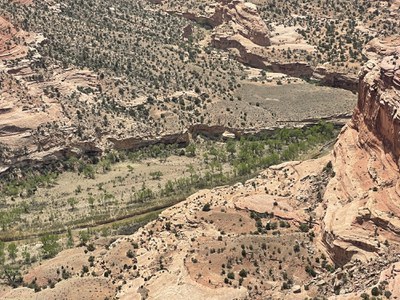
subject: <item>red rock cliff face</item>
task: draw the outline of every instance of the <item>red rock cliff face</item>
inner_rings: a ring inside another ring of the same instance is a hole
[[[326,190],[321,208],[322,240],[335,263],[344,264],[350,260],[356,258],[365,261],[390,253],[386,245],[392,243],[397,245],[400,241],[400,175],[398,161],[400,154],[400,120],[398,113],[400,106],[400,90],[398,85],[400,45],[400,39],[392,39],[382,42],[374,41],[366,47],[366,55],[371,59],[360,72],[359,98],[357,106],[354,112],[352,121],[343,129],[335,146],[332,159],[335,175],[330,181]]]
[[[355,125],[359,130],[360,139],[368,143],[368,133],[373,133],[378,139],[382,141],[385,148],[388,152],[392,153],[397,160],[400,155],[400,118],[399,114],[400,104],[400,39],[389,39],[383,42],[374,41],[367,47],[366,52],[371,58],[360,74],[359,97],[358,103],[354,113],[353,120]]]

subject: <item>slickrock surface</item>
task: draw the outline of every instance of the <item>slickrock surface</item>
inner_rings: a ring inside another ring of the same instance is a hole
[[[163,212],[157,221],[152,222],[131,236],[121,238],[114,242],[104,250],[97,249],[85,255],[82,248],[61,252],[57,257],[31,269],[23,278],[28,283],[36,277],[36,283],[42,286],[50,282],[56,282],[59,277],[57,270],[66,265],[73,278],[79,273],[90,255],[95,256],[95,263],[83,278],[88,281],[95,274],[104,281],[104,272],[111,271],[107,282],[114,285],[119,299],[139,299],[145,294],[151,299],[164,299],[169,296],[175,299],[228,299],[252,297],[279,296],[282,283],[278,279],[284,269],[297,285],[303,286],[309,279],[302,260],[306,258],[313,261],[323,252],[310,241],[309,234],[298,230],[298,225],[307,221],[309,217],[307,210],[315,207],[327,181],[331,176],[328,171],[322,171],[327,162],[327,157],[306,163],[295,162],[283,164],[272,168],[262,173],[259,177],[244,184],[201,191],[193,195],[183,202]],[[28,288],[19,288],[2,295],[6,300],[17,295],[29,295]],[[229,272],[234,272],[235,279],[228,284],[223,281]],[[248,273],[239,287],[239,273],[243,268]],[[284,294],[296,296],[297,289],[289,288]],[[76,281],[67,278],[63,287],[69,282],[72,288]],[[204,211],[204,204],[210,204],[210,211]],[[129,250],[135,254],[130,257],[126,256]],[[301,244],[297,252],[292,249]],[[45,292],[38,292],[39,297]]]

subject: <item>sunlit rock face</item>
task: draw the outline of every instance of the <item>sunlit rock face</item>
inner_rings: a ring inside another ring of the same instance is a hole
[[[340,264],[344,264],[353,258],[367,261],[383,254],[386,250],[384,244],[388,241],[399,242],[398,234],[400,230],[400,217],[399,177],[398,160],[400,153],[400,130],[398,112],[400,104],[400,92],[398,87],[400,39],[392,38],[383,41],[373,40],[366,48],[365,54],[370,58],[360,73],[359,94],[358,103],[353,115],[352,122],[344,128],[335,147],[334,154],[334,168],[336,175],[330,182],[324,197],[325,204],[327,208],[323,218],[324,229],[323,240],[335,261]]]

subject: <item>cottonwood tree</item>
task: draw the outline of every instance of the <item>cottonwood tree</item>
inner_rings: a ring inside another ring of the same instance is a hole
[[[43,257],[46,258],[51,258],[57,255],[57,254],[60,250],[60,245],[58,244],[58,240],[57,236],[50,234],[46,234],[41,238],[42,246]]]

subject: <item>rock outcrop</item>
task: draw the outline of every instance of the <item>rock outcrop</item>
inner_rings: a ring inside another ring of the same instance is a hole
[[[312,76],[310,78],[319,82],[325,85],[334,87],[341,88],[355,92],[358,91],[358,85],[359,81],[358,77],[350,74],[340,73],[333,70],[329,70],[323,66],[319,66],[313,70]]]
[[[220,0],[215,3],[211,3],[203,10],[189,10],[185,12],[175,11],[170,11],[203,25],[211,27],[217,34],[229,36],[239,35],[252,42],[257,45],[264,46],[269,46],[270,44],[268,28],[257,12],[257,8],[254,4],[240,0]]]
[[[156,4],[167,5],[172,5],[172,8],[168,6],[163,7],[167,11],[182,16],[197,23],[212,29],[211,38],[211,45],[216,48],[225,50],[230,49],[234,49],[238,51],[237,58],[242,62],[249,65],[264,69],[266,65],[263,57],[253,53],[252,48],[271,46],[271,43],[267,26],[258,13],[257,6],[252,3],[241,0],[219,0],[213,3],[205,3],[198,7],[190,7],[183,11],[181,7],[175,7],[176,3],[170,3],[167,1],[150,1]]]
[[[335,147],[334,154],[334,168],[336,175],[329,184],[324,198],[326,210],[323,219],[324,229],[323,239],[336,263],[343,264],[355,258],[365,261],[375,258],[385,252],[388,244],[399,242],[400,225],[399,186],[400,181],[398,161],[400,153],[399,144],[399,119],[397,112],[400,107],[400,91],[397,85],[396,75],[399,69],[400,39],[389,39],[383,42],[373,41],[367,48],[366,54],[371,58],[360,73],[359,99],[350,124],[344,128]]]
[[[246,38],[257,45],[264,46],[269,46],[270,44],[268,28],[259,15],[256,7],[253,3],[236,0],[232,1],[228,0],[221,0],[221,2],[216,5],[214,14],[212,19],[216,21],[216,25],[224,27],[223,31],[230,31],[234,34],[238,34]]]
[[[362,71],[361,80],[359,91],[359,101],[353,118],[356,125],[359,129],[361,137],[366,143],[368,139],[362,134],[367,131],[372,132],[378,139],[382,141],[387,151],[394,155],[395,159],[398,159],[400,155],[400,117],[398,113],[400,98],[400,39],[389,39],[381,43],[379,48],[376,47],[377,42],[376,40],[371,43],[372,46],[366,49],[366,54],[371,56],[373,60],[367,63],[365,67]]]

